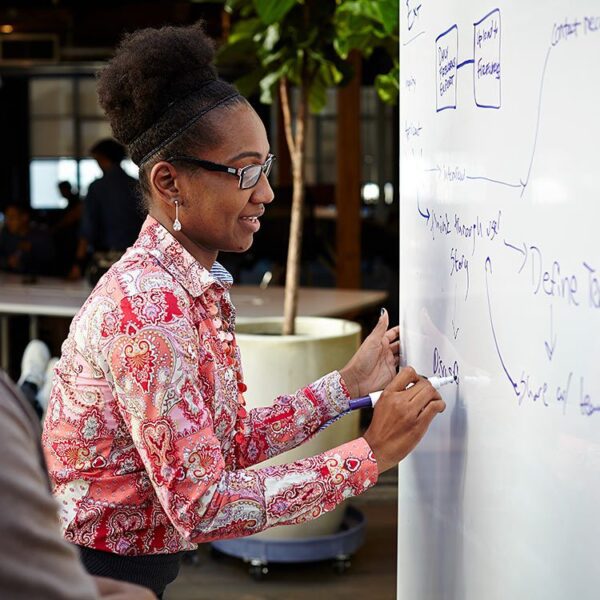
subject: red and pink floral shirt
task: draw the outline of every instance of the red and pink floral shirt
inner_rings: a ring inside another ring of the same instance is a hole
[[[243,395],[245,388],[234,332],[235,312],[229,297],[229,284],[202,267],[163,226],[148,216],[135,245],[103,277],[73,321],[59,361],[45,423],[43,439],[48,466],[66,538],[79,545],[126,555],[172,553],[195,548],[196,543],[251,534],[275,525],[299,523],[313,519],[372,486],[377,480],[377,464],[365,439],[360,438],[313,457],[282,466],[247,468],[304,442],[322,425],[348,407],[348,393],[337,371],[290,395],[278,397],[271,407],[245,411]]]

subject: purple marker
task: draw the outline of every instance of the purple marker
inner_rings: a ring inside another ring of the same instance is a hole
[[[349,410],[355,410],[363,408],[369,408],[374,407],[382,393],[382,391],[377,391],[366,396],[355,399],[349,400]],[[456,376],[440,377],[435,376],[427,378],[428,380],[435,389],[438,389],[443,386],[451,383],[455,383],[457,380]],[[407,386],[407,389],[413,385],[412,383]]]

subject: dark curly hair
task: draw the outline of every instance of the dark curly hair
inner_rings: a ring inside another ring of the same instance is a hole
[[[128,148],[131,158],[140,168],[140,185],[146,197],[150,191],[148,175],[154,163],[174,154],[198,153],[217,146],[221,141],[218,125],[218,113],[234,105],[247,102],[231,84],[218,79],[214,61],[214,43],[204,32],[203,22],[185,27],[145,28],[126,35],[120,43],[112,60],[99,72],[97,89],[100,103],[110,122],[114,137]]]

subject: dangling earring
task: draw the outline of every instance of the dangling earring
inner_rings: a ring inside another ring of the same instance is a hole
[[[180,201],[176,200],[174,201],[175,205],[175,219],[173,223],[173,229],[176,231],[180,231],[182,227],[180,220],[179,222],[178,214],[179,202]]]

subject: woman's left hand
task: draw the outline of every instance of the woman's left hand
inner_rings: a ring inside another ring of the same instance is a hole
[[[384,389],[396,375],[399,362],[400,347],[398,326],[388,329],[389,317],[387,310],[383,309],[380,319],[372,331],[346,366],[339,371],[346,385],[352,398],[363,396],[372,392]]]

